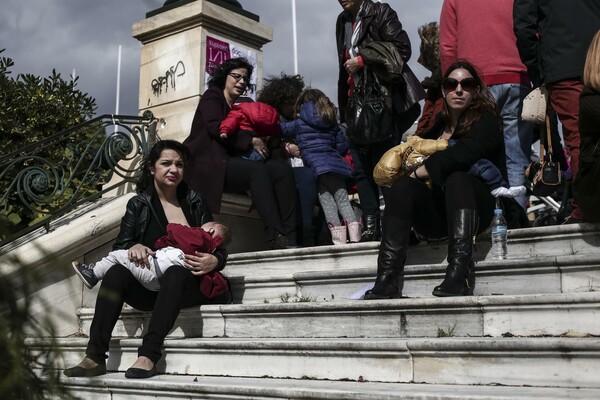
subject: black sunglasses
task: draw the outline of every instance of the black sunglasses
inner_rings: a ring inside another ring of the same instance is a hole
[[[474,78],[466,78],[460,81],[453,78],[446,78],[443,83],[443,88],[445,92],[450,92],[456,90],[460,83],[462,90],[472,93],[472,92],[476,92],[479,88],[479,84],[477,82]]]

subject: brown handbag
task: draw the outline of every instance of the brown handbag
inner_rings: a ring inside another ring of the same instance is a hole
[[[530,163],[525,172],[525,177],[532,182],[532,193],[537,196],[548,196],[554,193],[560,187],[562,180],[560,168],[559,164],[553,161],[552,141],[550,132],[550,120],[547,114],[545,118],[546,124],[546,132],[548,151],[548,155],[547,160],[544,152],[545,150],[543,138],[540,136],[540,150],[539,161]]]

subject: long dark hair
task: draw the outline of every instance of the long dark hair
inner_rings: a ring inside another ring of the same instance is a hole
[[[211,76],[208,81],[208,87],[211,87],[215,86],[222,90],[224,89],[228,75],[232,70],[242,68],[247,70],[249,80],[251,78],[254,68],[252,64],[247,59],[242,57],[232,58],[225,61],[211,71]],[[247,85],[246,92],[252,93],[256,86],[247,81]]]
[[[182,158],[185,164],[190,157],[190,152],[188,148],[180,142],[173,140],[160,140],[153,145],[142,164],[142,170],[139,178],[136,184],[136,193],[148,192],[148,191],[153,189],[153,176],[151,173],[151,169],[159,159],[163,150],[172,150],[177,152]],[[178,194],[181,190],[187,192],[187,185],[182,181],[178,187]]]
[[[461,132],[456,132],[460,137],[468,132],[472,124],[480,118],[483,114],[487,112],[491,113],[499,119],[499,115],[495,100],[488,88],[483,81],[477,68],[472,64],[465,60],[459,60],[448,67],[444,74],[443,78],[446,79],[455,69],[464,69],[468,71],[476,81],[480,89],[478,94],[473,97],[473,101],[464,113],[462,117],[462,127]],[[450,119],[446,101],[444,101],[444,106],[442,111],[445,123],[449,124]]]

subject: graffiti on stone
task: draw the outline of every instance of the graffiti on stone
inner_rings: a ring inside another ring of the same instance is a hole
[[[183,76],[186,72],[184,63],[180,60],[178,63],[168,69],[165,74],[158,77],[152,80],[151,85],[153,93],[156,97],[161,96],[164,87],[165,94],[168,90],[170,86],[172,90],[176,91],[176,82],[177,78]]]

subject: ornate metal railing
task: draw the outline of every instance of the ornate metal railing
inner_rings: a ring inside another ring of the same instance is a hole
[[[50,222],[84,203],[97,199],[103,194],[137,178],[139,162],[147,153],[155,138],[156,123],[151,111],[146,111],[143,116],[103,115],[67,130],[58,133],[6,155],[0,155],[0,221],[2,229],[0,233],[0,246],[44,225],[48,231]]]

